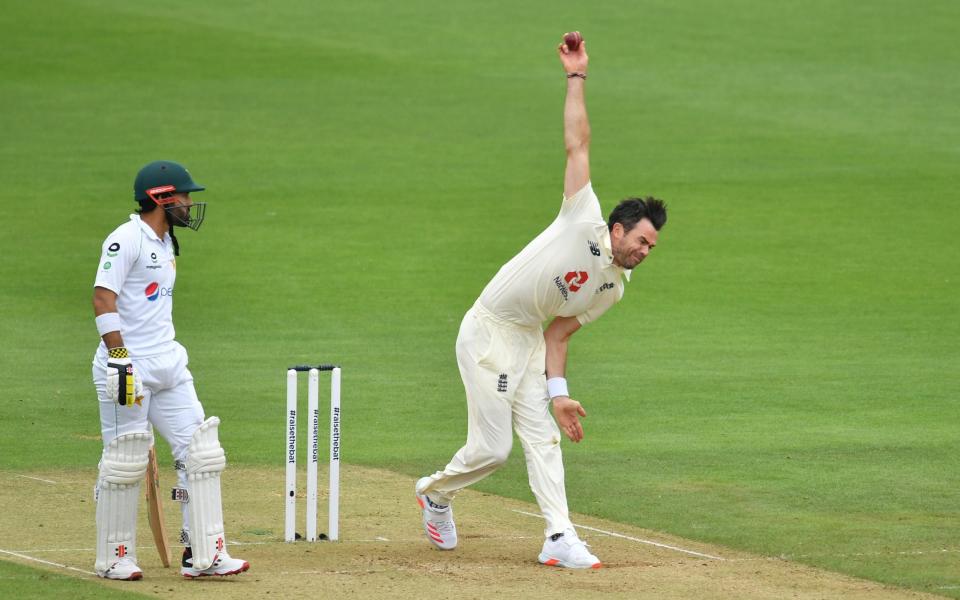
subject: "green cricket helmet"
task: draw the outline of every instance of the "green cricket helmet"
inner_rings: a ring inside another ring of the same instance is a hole
[[[151,210],[154,204],[165,209],[171,225],[184,226],[196,230],[203,221],[206,203],[194,203],[188,210],[185,218],[172,211],[178,208],[174,194],[202,191],[206,189],[194,181],[187,169],[180,164],[172,161],[154,161],[141,168],[136,177],[134,184],[134,200],[140,204],[142,209]]]

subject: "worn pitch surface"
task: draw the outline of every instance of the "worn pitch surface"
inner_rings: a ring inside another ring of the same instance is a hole
[[[466,490],[455,502],[461,546],[451,553],[435,550],[424,537],[410,479],[388,471],[346,465],[343,471],[342,539],[338,542],[284,544],[281,469],[229,468],[224,479],[225,508],[231,553],[251,561],[251,571],[238,577],[203,581],[184,581],[175,569],[162,569],[141,510],[138,555],[146,576],[141,582],[99,582],[93,575],[94,506],[91,495],[94,470],[3,473],[0,494],[2,559],[91,580],[122,590],[146,593],[152,597],[200,597],[214,587],[219,598],[320,597],[484,597],[556,598],[557,594],[576,592],[578,597],[613,596],[673,598],[920,598],[929,596],[816,569],[775,558],[762,557],[706,545],[610,521],[575,514],[582,536],[606,565],[602,570],[573,571],[546,567],[535,562],[542,538],[536,505]],[[171,542],[178,531],[178,506],[168,501],[164,510]],[[326,524],[326,498],[321,498],[319,523]],[[302,528],[304,502],[301,498],[298,523]],[[32,502],[22,502],[28,487]]]

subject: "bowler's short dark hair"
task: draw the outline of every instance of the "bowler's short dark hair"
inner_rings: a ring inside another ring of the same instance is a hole
[[[615,223],[621,223],[625,232],[629,232],[642,218],[648,218],[658,232],[667,221],[666,206],[662,200],[652,197],[646,198],[629,198],[622,200],[610,214],[608,221],[608,227],[611,231]]]

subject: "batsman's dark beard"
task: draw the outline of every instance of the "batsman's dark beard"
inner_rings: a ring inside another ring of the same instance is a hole
[[[198,230],[204,219],[206,203],[202,202],[192,204],[189,206],[174,206],[165,208],[168,222],[172,227],[187,227],[195,231]],[[184,212],[186,216],[181,216]]]

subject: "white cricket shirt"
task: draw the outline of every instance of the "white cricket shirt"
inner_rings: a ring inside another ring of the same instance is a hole
[[[172,317],[173,299],[176,270],[172,242],[167,232],[161,239],[151,227],[142,221],[139,215],[133,214],[128,222],[115,229],[104,242],[94,287],[104,287],[118,294],[117,307],[121,322],[121,333],[125,346],[133,358],[164,354],[173,348],[175,334]]]
[[[596,319],[623,297],[625,276],[628,281],[631,272],[613,264],[610,235],[592,186],[589,182],[571,198],[564,197],[559,215],[547,228],[499,270],[483,291],[478,301],[485,309],[508,322],[527,327],[540,326],[543,322],[556,316],[576,317],[581,324],[586,324]]]

